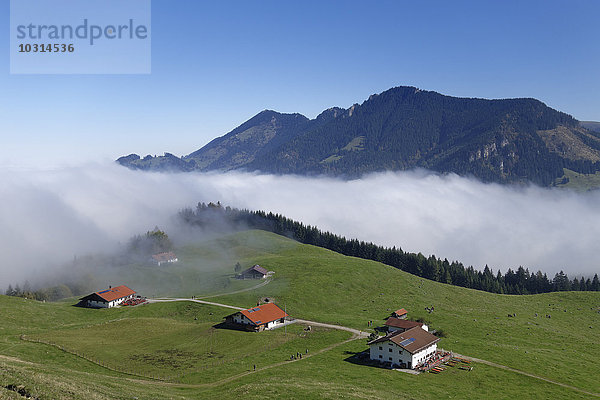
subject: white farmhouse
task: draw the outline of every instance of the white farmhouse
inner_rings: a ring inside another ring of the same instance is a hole
[[[393,366],[412,369],[425,360],[437,350],[437,343],[440,339],[426,331],[420,327],[414,327],[405,331],[393,331],[384,336],[367,343],[370,347],[370,358],[384,363],[389,363]]]
[[[93,293],[80,299],[80,304],[87,307],[96,308],[110,308],[118,305],[134,296],[136,292],[126,286],[122,285],[115,288],[109,287],[109,289]]]
[[[230,315],[226,317],[226,321],[231,324],[243,326],[245,328],[249,330],[259,331],[272,329],[279,325],[283,324],[288,314],[274,303],[267,303],[265,304],[241,311]]]

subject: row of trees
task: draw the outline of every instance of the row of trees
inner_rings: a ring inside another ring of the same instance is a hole
[[[22,287],[17,283],[14,287],[10,283],[4,294],[8,296],[12,296],[38,300],[39,301],[55,301],[64,298],[73,296],[74,294],[71,288],[64,284],[59,285],[42,289],[32,290],[27,280]]]
[[[174,246],[168,234],[156,227],[142,235],[135,235],[129,241],[125,250],[120,253],[108,256],[87,256],[81,259],[75,259],[72,265],[66,265],[60,277],[56,276],[51,283],[47,283],[43,288],[39,283],[33,287],[27,280],[21,285],[9,285],[5,292],[5,295],[45,301],[54,301],[64,298],[81,295],[96,290],[98,282],[91,273],[86,273],[82,276],[72,273],[76,269],[83,266],[90,268],[100,265],[111,265],[116,266],[127,265],[132,262],[147,262],[152,255],[173,250]]]
[[[472,266],[466,267],[461,263],[456,261],[450,262],[446,259],[440,259],[433,255],[426,257],[420,253],[409,253],[395,247],[389,248],[354,239],[348,239],[330,232],[324,232],[315,227],[287,218],[282,215],[259,211],[241,210],[212,203],[207,204],[199,203],[196,210],[186,209],[179,213],[180,218],[190,224],[210,228],[213,224],[228,225],[233,228],[249,228],[265,230],[291,238],[300,242],[325,248],[345,255],[377,261],[427,279],[454,285],[496,293],[511,294],[531,294],[558,291],[600,291],[600,281],[597,274],[593,277],[569,278],[562,270],[551,279],[540,271],[533,273],[521,266],[514,270],[510,269],[503,275],[499,270],[494,274],[493,270],[486,265],[483,271],[475,270]]]

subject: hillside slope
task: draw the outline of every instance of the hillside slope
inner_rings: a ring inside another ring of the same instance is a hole
[[[0,324],[0,399],[10,393],[2,387],[20,385],[41,398],[217,398],[234,395],[255,398],[376,398],[384,397],[433,399],[445,397],[494,398],[547,398],[562,399],[595,398],[582,392],[504,370],[479,364],[470,372],[455,370],[436,375],[428,374],[417,376],[361,365],[352,361],[352,355],[367,348],[364,341],[353,341],[297,363],[269,364],[307,346],[299,344],[273,352],[257,338],[248,341],[248,350],[242,345],[247,340],[234,340],[237,334],[210,330],[231,310],[188,303],[155,304],[131,309],[89,310],[70,306],[73,302],[45,303],[0,296],[3,320]],[[212,301],[246,307],[267,295],[284,306],[292,316],[367,330],[367,320],[379,326],[390,312],[400,307],[408,308],[410,318],[424,317],[431,327],[447,332],[439,345],[446,349],[488,360],[590,392],[599,393],[597,356],[600,352],[600,292],[566,292],[527,296],[496,295],[428,281],[378,263],[344,256],[312,246],[303,245],[264,231],[246,231],[195,245],[195,254],[211,253],[216,248],[225,249],[245,266],[257,263],[275,272],[273,281],[255,290],[213,297]],[[137,373],[151,367],[135,363],[152,350],[161,356],[148,359],[158,365],[171,365],[163,375],[171,376],[186,367],[185,354],[201,351],[200,357],[227,353],[235,343],[235,357],[244,357],[247,372],[238,373],[240,366],[234,358],[232,367],[207,368],[190,375],[188,383],[182,384],[156,381],[109,370],[100,365],[135,366]],[[21,334],[34,338],[58,341],[69,348],[99,357],[98,365],[47,345],[19,340]],[[311,351],[337,338],[326,332],[323,340],[309,345]],[[90,340],[90,334],[99,335],[110,332],[110,338]],[[300,329],[286,332],[296,341],[302,333]],[[252,361],[267,369],[251,373]],[[423,308],[435,306],[434,313],[427,313]],[[284,342],[285,331],[274,335]],[[231,276],[232,265],[222,265]]]
[[[225,136],[216,139],[204,147],[182,158],[179,165],[169,158],[168,166],[186,171],[193,170],[203,171],[240,169],[273,173],[316,174],[356,177],[369,172],[410,169],[420,167],[443,173],[451,172],[463,175],[472,175],[484,181],[505,183],[530,181],[545,186],[550,185],[563,175],[563,167],[582,173],[592,173],[600,169],[600,135],[568,115],[550,108],[536,99],[511,99],[493,100],[453,97],[411,87],[395,87],[347,109],[331,108],[312,120],[298,114],[280,114],[273,111],[263,111]],[[131,155],[118,159],[119,163],[132,168],[161,169],[154,158]]]

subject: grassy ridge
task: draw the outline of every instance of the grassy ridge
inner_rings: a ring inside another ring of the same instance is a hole
[[[210,330],[229,310],[187,303],[156,304],[131,309],[89,310],[73,307],[67,302],[49,304],[0,296],[0,356],[0,386],[19,382],[43,398],[216,398],[224,396],[314,398],[360,397],[437,398],[457,397],[480,398],[587,398],[585,394],[497,368],[479,365],[471,372],[452,370],[439,375],[414,376],[355,364],[350,361],[353,354],[367,348],[364,341],[355,341],[299,362],[274,367],[216,385],[209,382],[236,375],[257,360],[258,367],[272,365],[304,345],[305,338],[282,340],[278,331],[256,334],[230,331],[217,333],[218,341],[212,350],[232,362],[221,368],[201,369],[210,362]],[[211,300],[234,305],[250,306],[263,296],[274,297],[293,316],[356,327],[365,330],[367,320],[382,321],[389,312],[399,307],[408,308],[411,317],[425,317],[434,329],[442,329],[449,335],[440,342],[441,347],[529,372],[592,392],[600,393],[598,356],[600,352],[600,292],[566,292],[529,296],[504,296],[455,287],[421,279],[375,262],[347,257],[322,249],[297,243],[263,231],[248,231],[190,247],[187,252],[201,258],[215,249],[228,252],[228,258],[246,264],[257,263],[277,272],[270,284],[252,291],[216,297]],[[178,367],[171,367],[186,385],[147,382],[108,370],[50,346],[20,341],[19,334],[56,341],[89,353],[107,362],[126,362],[149,373],[170,363]],[[329,331],[314,337],[314,349],[346,338],[341,332]],[[197,296],[216,292],[214,287],[198,287]],[[147,343],[130,339],[141,332],[148,337]],[[217,272],[224,274],[232,268],[227,261]],[[429,315],[423,308],[434,305],[436,310]],[[13,395],[0,388],[0,398]],[[146,354],[148,363],[139,362]],[[262,347],[273,342],[273,348]],[[298,336],[299,331],[287,331]]]
[[[583,192],[600,188],[600,171],[593,174],[586,174],[573,171],[565,168],[563,177],[557,179],[557,182],[562,182],[563,178],[568,178],[568,183],[560,183],[556,186],[572,189],[579,192]]]

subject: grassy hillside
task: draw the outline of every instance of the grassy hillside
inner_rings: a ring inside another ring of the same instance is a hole
[[[70,306],[74,302],[44,303],[0,296],[0,398],[12,398],[16,393],[2,388],[10,384],[21,385],[39,398],[216,398],[224,396],[314,398],[446,398],[451,397],[486,398],[595,398],[581,392],[498,368],[477,364],[473,371],[451,370],[438,375],[426,374],[417,376],[356,364],[351,356],[367,348],[364,340],[352,341],[297,362],[284,362],[290,353],[309,347],[312,353],[348,338],[348,333],[329,330],[316,330],[306,338],[300,326],[261,334],[213,329],[230,310],[212,306],[187,303],[154,304],[131,309],[89,310]],[[375,262],[347,257],[315,247],[300,244],[263,231],[248,231],[192,246],[183,252],[203,258],[216,248],[246,265],[257,263],[276,273],[271,283],[251,291],[213,297],[212,301],[246,307],[265,296],[274,297],[292,316],[367,330],[368,319],[380,323],[392,311],[400,307],[408,308],[410,317],[424,317],[433,329],[443,329],[447,335],[439,344],[442,348],[494,362],[594,393],[600,393],[598,356],[600,352],[600,292],[567,292],[530,296],[504,296],[455,287],[425,280]],[[29,338],[55,343],[92,359],[95,363],[45,344],[27,342],[18,338],[22,334]],[[215,294],[216,288],[199,286],[195,296]],[[161,376],[160,381],[114,371],[98,364],[144,376]],[[433,305],[436,310],[430,314],[423,309]],[[249,371],[255,362],[260,371]]]
[[[579,192],[583,192],[600,188],[600,172],[596,172],[595,174],[585,174],[576,172],[565,168],[564,171],[564,177],[557,179],[557,182],[561,182],[557,186],[571,189],[575,190]],[[566,179],[567,183],[563,183]]]

